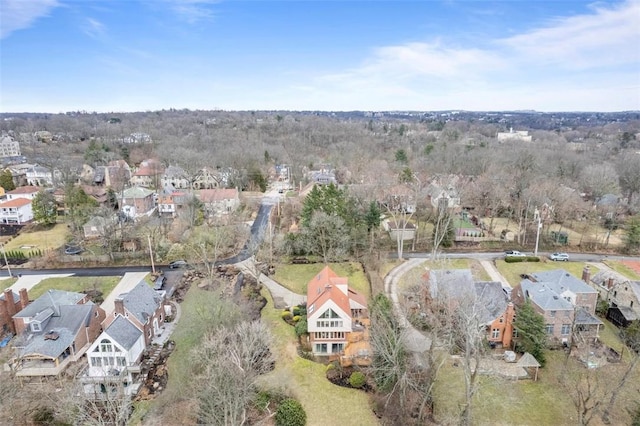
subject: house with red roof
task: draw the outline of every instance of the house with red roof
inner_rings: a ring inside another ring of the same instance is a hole
[[[0,223],[5,224],[15,224],[19,225],[33,221],[32,200],[27,198],[16,198],[0,203]]]
[[[368,344],[366,329],[369,323],[367,303],[365,296],[348,287],[348,278],[338,276],[329,266],[325,266],[307,285],[307,317],[309,337],[313,354],[319,356],[340,356],[342,363],[344,357],[352,358],[370,358],[370,348]],[[357,350],[353,350],[356,346]]]

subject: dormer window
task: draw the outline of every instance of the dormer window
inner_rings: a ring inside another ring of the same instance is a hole
[[[31,322],[30,327],[32,332],[38,332],[42,331],[41,324],[40,322]]]

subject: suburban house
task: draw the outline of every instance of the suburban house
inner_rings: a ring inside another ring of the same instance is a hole
[[[90,301],[86,294],[56,290],[49,290],[13,316],[14,326],[18,336],[14,344],[17,355],[13,363],[17,376],[35,376],[56,375],[63,371],[70,363],[79,360],[101,331],[101,324],[105,317],[105,311]]]
[[[146,188],[158,188],[160,185],[160,178],[164,173],[164,167],[156,160],[144,160],[130,178],[131,185]]]
[[[608,292],[608,296],[606,300],[610,303],[610,307],[607,313],[607,318],[618,327],[626,327],[636,320],[640,320],[640,281],[633,281],[628,279],[620,280],[615,280],[611,279],[612,283],[608,281],[607,285],[611,285]]]
[[[427,199],[434,210],[441,209],[451,209],[456,210],[460,208],[460,196],[457,187],[459,183],[459,178],[456,176],[449,177],[440,179],[436,178],[426,188]]]
[[[116,318],[120,315],[132,322],[138,329],[142,331],[144,338],[145,347],[151,343],[153,336],[161,333],[165,317],[164,297],[152,289],[145,281],[142,281],[130,291],[119,295],[114,301],[113,311],[110,306],[102,306],[107,312],[107,316],[103,324],[103,329],[107,329]]]
[[[583,271],[583,279],[599,292],[600,298],[608,301],[610,291],[619,284],[629,281],[629,279],[623,275],[613,270],[607,269],[601,270],[591,277],[589,268],[587,265]]]
[[[428,292],[423,299],[442,304],[450,311],[457,309],[463,304],[469,303],[472,305],[463,309],[473,308],[478,316],[478,322],[487,329],[487,340],[494,346],[510,347],[513,335],[514,308],[513,304],[509,302],[507,293],[504,291],[501,283],[492,281],[475,281],[469,269],[454,269],[452,270],[436,270],[428,271],[423,277],[426,283]]]
[[[169,166],[165,171],[163,176],[161,178],[161,183],[162,187],[169,190],[182,189],[191,189],[191,181],[188,175],[182,168],[175,166]]]
[[[51,169],[36,164],[28,168],[25,173],[26,180],[28,185],[39,186],[53,186],[54,173],[58,178],[59,172],[52,172]]]
[[[155,208],[154,193],[150,189],[139,187],[126,188],[119,196],[120,206],[121,211],[128,217],[132,219],[144,216],[150,216],[153,212]]]
[[[26,307],[29,303],[28,295],[26,289],[21,289],[19,294],[15,293],[8,287],[0,297],[0,337],[8,333],[16,334],[16,331],[12,317],[17,313]]]
[[[207,168],[203,168],[198,171],[195,176],[192,183],[192,188],[198,190],[210,189],[217,188],[221,186],[221,180],[217,173],[212,171]]]
[[[165,195],[160,195],[158,198],[158,213],[161,215],[168,215],[175,218],[177,211],[177,206],[174,200],[173,194],[167,194]]]
[[[26,198],[18,198],[0,203],[0,223],[5,224],[15,224],[19,225],[27,223],[33,220],[32,201]]]
[[[522,306],[526,301],[530,301],[535,309],[545,320],[547,333],[550,343],[557,344],[567,344],[571,342],[571,337],[574,330],[579,332],[583,337],[598,337],[600,328],[603,324],[595,315],[598,292],[583,281],[560,269],[556,270],[539,272],[527,275],[512,291],[511,295],[516,306]]]
[[[511,127],[508,132],[497,132],[497,140],[501,142],[508,141],[532,142],[532,136],[528,134],[528,131],[524,130],[519,130],[515,131]]]
[[[42,188],[35,186],[22,186],[14,189],[6,193],[7,200],[12,200],[20,198],[25,199],[32,200]]]
[[[6,193],[6,201],[0,203],[0,223],[7,224],[22,224],[27,223],[33,220],[33,213],[31,203],[33,199],[41,189],[41,188],[34,186],[22,186]]]
[[[141,370],[142,355],[151,342],[153,334],[159,334],[164,323],[165,306],[163,298],[144,282],[141,282],[128,293],[121,294],[114,302],[114,311],[108,315],[103,324],[104,330],[87,351],[88,368],[82,380],[87,394],[100,395],[109,384],[122,384],[127,394],[131,395],[136,393],[138,387],[133,384]]]
[[[114,224],[114,220],[112,219],[99,216],[94,216],[86,222],[83,226],[83,231],[85,238],[90,239],[104,237],[109,231],[110,226]]]
[[[370,361],[371,351],[368,342],[368,333],[367,329],[369,322],[367,305],[365,297],[348,286],[348,278],[338,276],[329,266],[325,266],[318,274],[309,281],[307,288],[307,317],[309,337],[313,354],[319,356],[339,356],[342,362],[351,362],[360,363]]]
[[[388,232],[390,236],[393,241],[397,241],[399,239],[403,241],[413,240],[415,236],[416,230],[416,225],[410,222],[397,222],[388,219],[384,219],[381,224],[384,230]]]
[[[215,189],[206,189],[200,190],[197,194],[198,197],[203,204],[205,212],[210,216],[229,213],[237,209],[240,204],[239,193],[237,189],[233,188],[227,189],[217,188]]]

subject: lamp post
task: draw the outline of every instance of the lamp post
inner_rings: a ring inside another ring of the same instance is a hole
[[[9,275],[10,279],[12,276],[11,270],[8,262],[7,259],[4,243],[2,243],[2,251],[5,263],[5,266],[6,264]]]

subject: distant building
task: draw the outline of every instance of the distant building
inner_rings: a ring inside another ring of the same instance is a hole
[[[497,137],[498,141],[502,142],[505,141],[513,141],[532,142],[532,136],[528,134],[528,131],[515,131],[511,127],[509,132],[498,132]]]
[[[0,137],[0,158],[13,157],[17,157],[21,156],[20,146],[19,142],[14,140],[11,136],[7,135],[3,135],[5,136]]]

